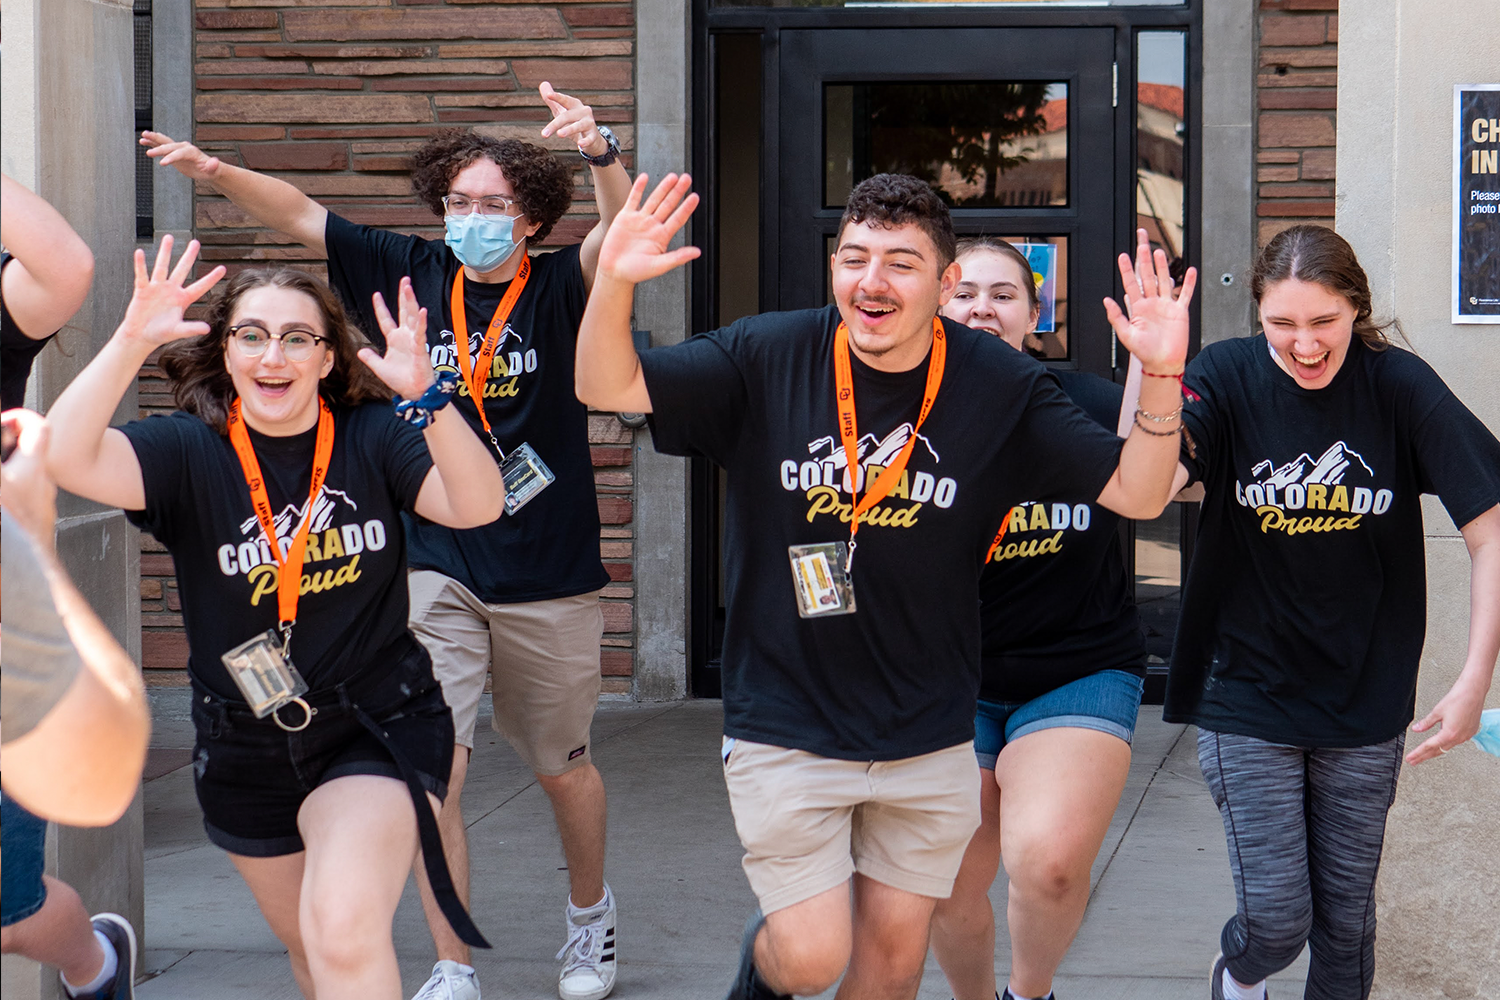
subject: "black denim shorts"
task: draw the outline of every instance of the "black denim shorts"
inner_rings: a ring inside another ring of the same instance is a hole
[[[194,756],[195,788],[209,839],[218,847],[246,857],[273,857],[300,852],[305,848],[296,823],[301,804],[312,791],[324,783],[349,775],[375,775],[402,779],[393,755],[357,718],[354,705],[375,721],[413,766],[424,789],[443,799],[453,759],[455,738],[451,714],[425,655],[405,656],[388,674],[309,693],[303,699],[316,710],[306,728],[288,733],[270,716],[257,720],[245,704],[224,699],[193,682],[192,717],[197,734]],[[288,704],[279,713],[292,726],[303,719],[301,707]]]

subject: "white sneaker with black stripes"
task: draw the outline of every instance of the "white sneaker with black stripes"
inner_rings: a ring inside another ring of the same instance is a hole
[[[569,935],[567,941],[555,957],[564,962],[559,978],[558,991],[562,1000],[601,1000],[613,990],[616,977],[616,905],[611,891],[606,883],[604,898],[597,904],[586,909],[576,908],[570,898],[565,912]]]

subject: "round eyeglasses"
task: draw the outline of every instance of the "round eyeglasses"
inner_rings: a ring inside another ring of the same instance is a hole
[[[248,357],[257,357],[265,353],[272,340],[280,340],[283,357],[292,362],[300,362],[310,359],[319,343],[327,344],[329,339],[305,330],[291,330],[275,335],[258,324],[246,323],[231,327],[228,332],[242,354]]]
[[[451,194],[441,199],[447,215],[468,215],[477,209],[479,214],[487,216],[501,215],[520,216],[523,210],[517,200],[503,195],[489,195],[477,199],[461,194]]]

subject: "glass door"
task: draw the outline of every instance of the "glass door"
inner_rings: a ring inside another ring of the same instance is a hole
[[[1044,329],[1026,345],[1031,354],[1110,377],[1109,331],[1101,307],[1070,310],[1070,302],[1095,303],[1113,291],[1114,32],[1108,29],[968,29],[787,30],[780,33],[777,231],[761,241],[764,248],[775,247],[774,308],[795,310],[829,302],[829,259],[846,198],[856,183],[878,172],[901,172],[924,178],[949,203],[959,235],[993,235],[1036,246],[1033,259],[1050,263],[1054,276]]]

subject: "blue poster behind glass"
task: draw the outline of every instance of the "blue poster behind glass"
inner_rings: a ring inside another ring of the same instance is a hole
[[[1040,310],[1039,320],[1036,329],[1037,333],[1055,332],[1055,318],[1058,248],[1056,244],[1021,243],[1016,245],[1029,262],[1033,273],[1033,279],[1036,283]]]

